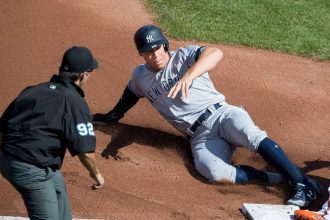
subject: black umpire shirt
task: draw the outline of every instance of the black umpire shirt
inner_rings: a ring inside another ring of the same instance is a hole
[[[49,82],[43,83],[38,85],[29,87],[22,91],[14,101],[8,107],[1,118],[1,131],[4,133],[2,149],[5,154],[10,155],[19,160],[41,167],[51,167],[56,169],[60,169],[67,147],[72,156],[84,153],[95,151],[96,144],[96,140],[91,119],[91,115],[87,104],[84,98],[84,94],[80,87],[71,82],[69,79],[54,75]]]

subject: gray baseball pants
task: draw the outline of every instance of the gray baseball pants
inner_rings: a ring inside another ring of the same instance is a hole
[[[48,168],[41,168],[34,165],[22,162],[10,156],[0,153],[1,169],[1,173],[16,189],[21,194],[28,212],[29,218],[32,220],[72,220],[71,210],[65,185],[63,177],[59,170]]]
[[[220,108],[216,110],[212,109],[208,109],[213,113],[210,117],[202,123],[190,140],[195,166],[198,172],[212,182],[214,181],[235,183],[237,168],[231,165],[231,159],[235,150],[233,146],[245,147],[254,153],[263,139],[267,137],[266,132],[259,129],[254,123],[247,112],[244,109],[222,102]]]

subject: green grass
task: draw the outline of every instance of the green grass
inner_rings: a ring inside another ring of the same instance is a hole
[[[322,60],[330,60],[330,0],[144,0],[150,11],[162,29],[173,39],[202,41],[205,42],[247,46],[279,51],[287,53],[310,57]]]

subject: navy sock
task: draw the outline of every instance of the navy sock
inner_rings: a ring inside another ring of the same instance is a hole
[[[235,166],[237,171],[235,183],[243,183],[260,182],[267,182],[268,180],[267,175],[264,173],[249,166],[244,165]]]
[[[257,152],[259,153],[264,160],[280,172],[289,177],[291,181],[293,181],[294,184],[298,183],[302,183],[306,182],[307,178],[308,177],[297,168],[287,157],[279,145],[270,139],[266,137],[265,139],[260,142]]]

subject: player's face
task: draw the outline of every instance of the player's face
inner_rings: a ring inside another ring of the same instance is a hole
[[[169,53],[165,51],[165,49],[163,45],[161,45],[155,48],[150,51],[143,53],[141,53],[141,55],[149,66],[154,70],[157,71],[165,67],[166,67],[170,57],[169,58]]]

